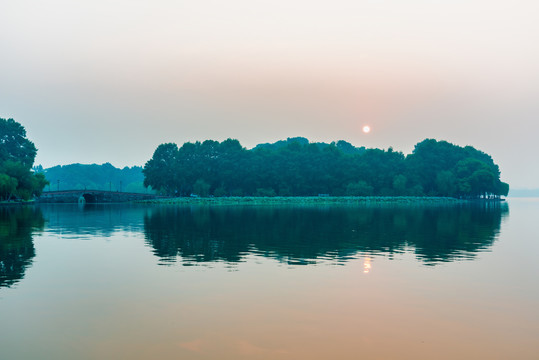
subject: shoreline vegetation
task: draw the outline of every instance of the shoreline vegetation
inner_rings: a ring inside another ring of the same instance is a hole
[[[403,196],[316,196],[294,197],[267,197],[246,196],[242,197],[181,197],[161,199],[144,200],[136,201],[138,203],[164,205],[364,205],[368,204],[377,205],[431,205],[461,204],[484,203],[499,203],[504,201],[498,198],[494,199],[461,199],[450,197],[425,197]]]
[[[496,204],[505,203],[505,199],[501,198],[481,199],[462,199],[450,197],[406,196],[299,196],[284,197],[280,196],[270,197],[244,196],[229,197],[182,197],[160,198],[148,200],[138,200],[126,202],[120,204],[145,204],[158,205],[199,206],[250,206],[270,205],[281,206],[285,205],[300,206],[321,205],[325,206],[358,205],[450,205],[481,204]],[[26,206],[31,205],[39,205],[38,201],[30,200],[28,201],[0,201],[0,207]],[[119,204],[120,203],[92,203],[93,205],[106,204]]]

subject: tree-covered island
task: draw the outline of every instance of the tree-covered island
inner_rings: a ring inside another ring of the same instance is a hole
[[[36,147],[31,141],[26,138],[26,130],[22,125],[12,119],[6,119],[0,118],[0,201],[9,201],[14,199],[27,200],[40,195],[44,187],[48,182],[43,174],[33,172],[32,167],[37,151]]]
[[[391,148],[387,150],[358,148],[344,141],[329,144],[323,143],[310,143],[306,138],[291,138],[272,144],[261,144],[250,150],[242,147],[238,140],[228,139],[221,142],[210,140],[192,143],[188,142],[179,147],[173,143],[160,144],[143,168],[145,186],[150,186],[162,194],[172,196],[188,196],[192,194],[204,196],[317,196],[321,194],[333,196],[418,196],[467,198],[497,198],[508,195],[509,185],[500,180],[500,170],[489,155],[470,146],[462,147],[443,141],[427,139],[417,144],[412,153],[407,156]]]
[[[142,170],[144,177],[144,186],[150,186],[161,194],[171,196],[249,196],[271,197],[276,196],[380,196],[452,197],[469,199],[480,198],[497,198],[508,195],[509,185],[500,180],[500,170],[489,155],[471,146],[461,147],[445,141],[427,139],[415,145],[413,152],[407,155],[392,149],[365,149],[341,140],[333,143],[311,143],[306,138],[296,137],[270,144],[261,144],[249,150],[241,146],[238,140],[188,142],[179,147],[173,143],[160,144]],[[32,167],[37,151],[35,145],[26,138],[25,128],[14,120],[0,118],[0,202],[18,199],[27,200],[40,195],[49,178],[55,171],[79,173],[75,183],[87,186],[96,186],[81,172],[98,167],[97,171],[109,170],[106,177],[111,188],[113,170],[121,171],[110,166],[85,166],[77,164],[69,166],[52,168],[47,172],[33,172]],[[140,168],[135,167],[120,170],[131,175],[124,183],[125,189],[133,191],[128,185],[136,183]]]

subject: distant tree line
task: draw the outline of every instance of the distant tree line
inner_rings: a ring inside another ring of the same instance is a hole
[[[39,196],[47,182],[43,174],[37,174],[32,171],[32,167],[37,151],[36,147],[31,141],[26,138],[26,130],[22,125],[12,119],[6,119],[0,118],[0,201],[7,201],[17,199],[27,200],[35,196]]]
[[[34,169],[38,172],[43,173],[50,182],[50,191],[61,190],[106,190],[144,193],[153,190],[149,190],[143,186],[144,177],[141,166],[125,167],[121,169],[114,167],[111,163],[106,163],[101,165],[95,164],[73,164],[53,167],[44,169],[40,166]]]
[[[466,198],[495,197],[506,196],[510,185],[500,181],[500,170],[489,155],[470,146],[462,147],[443,141],[427,139],[417,144],[411,155],[406,155],[391,148],[387,150],[358,148],[344,141],[329,144],[319,143],[310,143],[303,138],[295,138],[273,144],[262,144],[249,151],[240,145],[238,140],[228,139],[222,142],[210,140],[192,143],[188,142],[179,147],[173,143],[160,144],[144,167],[144,185],[170,196],[187,196],[194,194],[202,196],[310,196],[324,194],[335,196],[444,196]]]

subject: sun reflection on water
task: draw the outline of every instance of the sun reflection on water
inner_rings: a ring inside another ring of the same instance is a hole
[[[370,257],[366,257],[364,260],[364,265],[363,263],[364,270],[362,271],[366,274],[368,274],[370,271],[372,267],[371,263],[371,259]]]

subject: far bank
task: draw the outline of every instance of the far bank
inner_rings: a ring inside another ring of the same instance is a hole
[[[164,199],[158,199],[139,201],[137,203],[157,204],[168,205],[334,205],[375,204],[415,204],[419,205],[426,204],[465,204],[480,203],[497,204],[503,201],[499,199],[487,199],[475,200],[460,199],[449,197],[395,197],[373,196],[363,197],[345,196],[343,197],[317,196],[311,197],[180,197]]]

